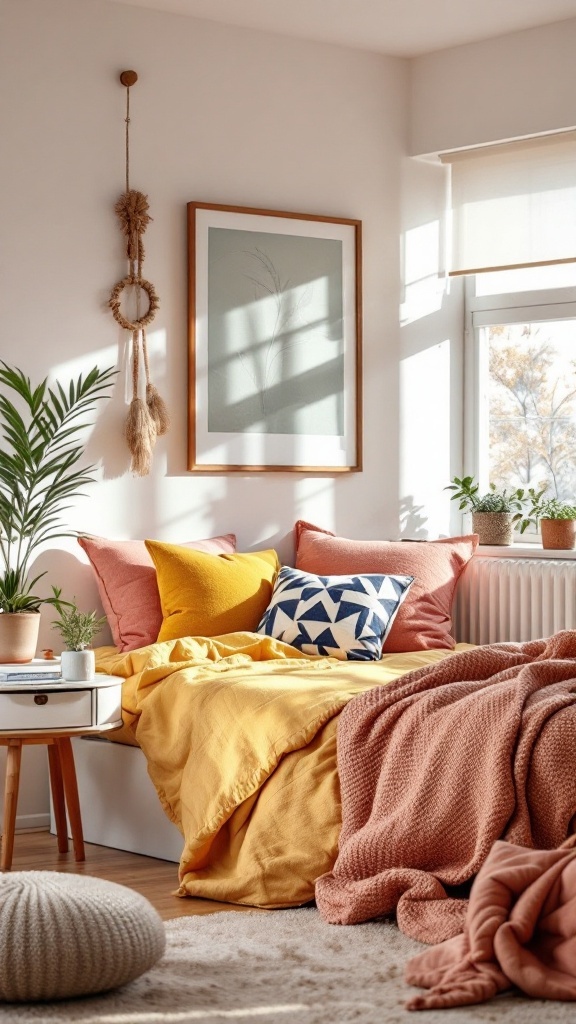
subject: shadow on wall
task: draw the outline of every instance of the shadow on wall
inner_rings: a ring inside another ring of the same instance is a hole
[[[31,570],[32,578],[40,573],[47,572],[34,588],[34,592],[47,597],[52,595],[52,585],[62,588],[62,599],[74,601],[82,611],[88,612],[95,610],[100,617],[103,612],[93,571],[89,564],[67,551],[52,549],[41,553],[33,564]],[[58,654],[62,648],[62,640],[59,633],[50,625],[56,617],[55,609],[49,605],[42,605],[41,610],[41,620],[38,647],[38,655],[43,649],[51,648]],[[95,646],[105,646],[113,643],[108,625],[105,625],[95,640]]]
[[[417,540],[424,540],[428,539],[428,532],[427,528],[428,516],[420,514],[424,511],[424,505],[414,505],[413,496],[409,495],[401,500],[399,517],[400,521],[400,536],[403,538]]]

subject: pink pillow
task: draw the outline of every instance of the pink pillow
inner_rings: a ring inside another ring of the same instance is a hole
[[[474,535],[420,542],[403,542],[351,540],[339,537],[301,520],[295,524],[296,546],[296,568],[319,575],[377,573],[412,575],[415,579],[397,614],[392,628],[383,648],[383,654],[435,649],[452,649],[456,644],[451,632],[451,610],[455,588],[460,574],[476,550],[479,537]]]
[[[154,564],[143,540],[116,541],[94,536],[80,536],[78,541],[88,556],[96,577],[101,601],[110,626],[115,645],[124,653],[156,642],[163,620]],[[211,554],[234,553],[236,549],[236,538],[233,533],[222,536],[184,543],[180,546]]]

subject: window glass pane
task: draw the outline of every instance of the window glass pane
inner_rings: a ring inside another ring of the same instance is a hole
[[[487,377],[483,390],[487,400],[489,463],[489,480],[499,487],[532,486],[538,488],[547,486],[551,494],[572,502],[576,496],[576,320],[554,321],[482,327],[480,337]]]
[[[568,263],[555,265],[494,272],[489,272],[476,275],[476,295],[483,296],[552,288],[571,287],[576,286],[576,263]]]

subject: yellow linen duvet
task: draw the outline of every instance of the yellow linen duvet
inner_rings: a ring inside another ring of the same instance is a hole
[[[185,837],[179,869],[180,894],[263,907],[295,906],[313,899],[315,878],[332,868],[336,856],[341,818],[336,756],[336,728],[338,713],[354,695],[451,654],[446,650],[387,655],[378,662],[355,662],[306,656],[283,642],[252,633],[235,633],[215,638],[186,638],[158,643],[122,655],[110,647],[97,650],[97,669],[124,677],[123,698],[124,735],[127,730],[146,755],[150,775],[165,811]]]

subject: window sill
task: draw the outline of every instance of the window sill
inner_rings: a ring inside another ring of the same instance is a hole
[[[576,560],[576,549],[568,550],[561,549],[557,550],[551,549],[544,549],[538,545],[516,542],[511,545],[503,546],[479,545],[474,556],[481,557],[517,558],[540,559]]]

